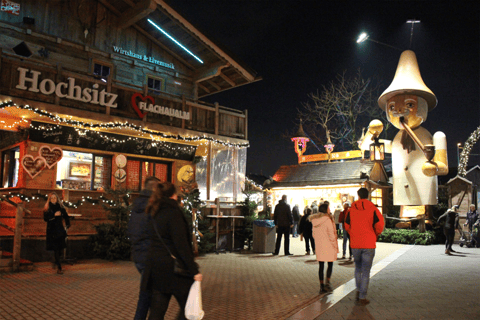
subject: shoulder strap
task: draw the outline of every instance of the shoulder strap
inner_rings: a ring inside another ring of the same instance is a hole
[[[158,231],[156,223],[152,218],[152,222],[156,233],[158,237],[167,250],[170,256],[174,259],[176,259],[176,257],[172,254],[170,250],[163,240]]]

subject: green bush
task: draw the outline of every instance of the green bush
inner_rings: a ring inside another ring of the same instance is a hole
[[[129,202],[129,196],[128,192],[122,190],[118,191],[108,190],[108,194],[113,197],[113,202],[108,205],[103,205],[104,209],[108,212],[108,219],[114,223],[104,223],[94,226],[97,233],[90,237],[90,245],[96,257],[109,260],[129,260],[130,258],[131,245],[127,235],[127,225],[130,211]]]
[[[406,244],[429,245],[433,244],[435,239],[435,235],[433,231],[426,231],[425,233],[421,233],[417,230],[403,229],[392,229],[386,228],[383,232],[378,238],[378,242],[384,242]]]

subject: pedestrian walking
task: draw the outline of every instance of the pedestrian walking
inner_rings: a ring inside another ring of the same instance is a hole
[[[54,251],[54,258],[57,269],[57,274],[63,274],[61,263],[61,253],[66,247],[66,239],[67,235],[66,228],[70,228],[70,222],[68,214],[61,200],[55,192],[49,194],[46,204],[44,207],[44,221],[47,222],[46,237],[46,250],[50,251]],[[63,219],[65,221],[66,229],[63,223]]]
[[[144,188],[140,193],[140,195],[134,200],[128,225],[127,233],[131,243],[131,256],[136,268],[143,278],[144,271],[146,267],[147,257],[151,242],[148,232],[149,226],[152,222],[151,219],[145,211],[150,197],[160,181],[156,177],[150,176],[145,179]],[[143,320],[147,318],[151,303],[151,290],[146,291],[140,290],[135,316],[134,320]]]
[[[293,224],[293,237],[295,238],[299,236],[298,233],[298,227],[300,219],[300,214],[298,204],[295,204],[295,205],[292,210]]]
[[[354,202],[347,213],[345,221],[345,228],[349,234],[350,238],[353,255],[355,263],[355,279],[357,291],[356,296],[356,302],[360,305],[367,305],[370,301],[366,299],[370,276],[370,272],[375,254],[376,244],[377,238],[383,231],[385,223],[382,215],[374,204],[368,200],[369,193],[366,188],[360,188],[357,192],[360,199]]]
[[[306,255],[310,255],[310,244],[314,255],[315,253],[315,242],[313,238],[312,231],[312,224],[310,220],[308,218],[312,213],[312,209],[307,207],[305,215],[301,218],[299,226],[299,232],[301,235],[301,240],[305,240]]]
[[[348,201],[344,203],[344,210],[340,213],[339,220],[340,225],[341,223],[343,234],[343,245],[342,243],[343,250],[342,259],[346,259],[346,250],[347,244],[348,242],[349,252],[349,260],[353,259],[352,258],[352,251],[350,239],[348,232],[345,229],[345,219],[349,211],[350,205],[350,201],[349,203]]]
[[[284,251],[285,255],[292,255],[289,251],[290,230],[293,226],[293,219],[291,210],[290,205],[287,204],[287,196],[283,194],[282,198],[276,206],[274,212],[274,222],[277,229],[277,235],[275,251],[272,255],[278,255],[280,250],[282,236],[284,236]]]
[[[313,229],[313,236],[317,250],[316,253],[316,257],[319,264],[320,295],[321,294],[333,291],[332,290],[330,283],[333,270],[333,262],[337,260],[338,248],[337,234],[333,217],[328,212],[328,207],[325,203],[319,206],[319,213],[311,215],[308,219],[311,221]],[[326,273],[326,281],[324,284],[324,266],[326,262],[328,265]]]
[[[319,213],[318,212],[318,206],[317,201],[313,201],[311,205],[312,213],[313,214]]]
[[[202,281],[202,276],[199,272],[198,265],[195,263],[188,224],[184,215],[178,204],[176,190],[173,184],[167,182],[159,185],[152,195],[145,211],[151,216],[151,222],[148,226],[148,233],[151,240],[151,245],[149,249],[146,266],[142,279],[141,290],[145,291],[152,290],[152,296],[149,320],[164,319],[172,294],[176,299],[181,309],[177,319],[185,319],[185,307],[190,288],[194,281]],[[180,265],[185,271],[182,276],[173,270],[176,264]]]
[[[445,222],[443,227],[444,231],[444,234],[446,238],[446,242],[445,247],[446,245],[445,254],[449,255],[453,252],[457,252],[452,249],[453,241],[454,243],[455,231],[456,229],[460,228],[458,214],[458,210],[459,206],[455,204],[452,208],[447,210],[443,215],[438,218],[437,223],[445,219]]]
[[[337,206],[334,211],[333,215],[334,223],[335,221],[336,230],[339,230],[339,217],[342,210],[341,204],[337,204]]]
[[[474,204],[471,204],[469,208],[469,211],[467,212],[466,221],[464,225],[464,226],[468,226],[469,233],[470,232],[472,232],[473,228],[473,226],[478,219],[479,218]]]

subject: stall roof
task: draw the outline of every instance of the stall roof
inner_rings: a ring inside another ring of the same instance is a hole
[[[163,0],[97,0],[101,3],[118,17],[118,24],[120,28],[127,28],[132,27],[138,30],[175,57],[195,73],[194,79],[198,84],[198,98],[261,80],[256,73],[226,50],[217,45],[178,13]],[[175,44],[179,42],[182,46]]]
[[[329,185],[352,184],[359,184],[367,180],[374,166],[374,162],[366,160],[351,160],[353,161],[315,163],[298,165],[282,166],[278,169],[273,178],[275,180],[269,186],[270,188],[293,187]]]

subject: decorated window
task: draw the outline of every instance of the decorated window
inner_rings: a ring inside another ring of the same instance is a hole
[[[382,189],[375,189],[371,194],[371,201],[378,207],[379,211],[383,214],[382,208],[383,210],[382,193]]]
[[[134,159],[128,159],[127,164],[127,189],[134,191],[140,191],[143,187],[145,179],[149,176],[153,176],[157,178],[162,182],[171,181],[171,164],[166,162],[153,161]]]
[[[18,147],[2,152],[2,188],[16,187],[18,180],[18,172],[20,161],[19,162],[20,155],[20,151]]]
[[[110,156],[99,155],[88,153],[84,153],[64,150],[62,159],[57,164],[57,171],[56,184],[60,186],[64,189],[75,190],[96,190],[109,188],[111,184],[111,173],[112,161]]]

